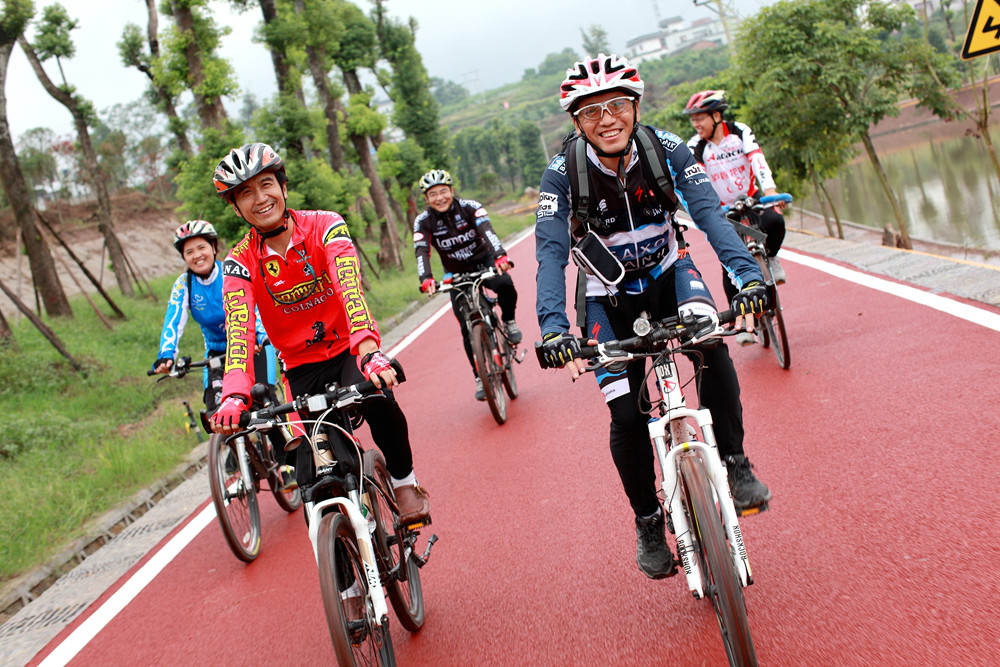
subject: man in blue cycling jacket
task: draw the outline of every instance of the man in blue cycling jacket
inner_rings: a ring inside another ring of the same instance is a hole
[[[586,141],[586,165],[592,208],[588,225],[577,221],[567,160],[572,148],[552,160],[542,176],[536,224],[537,314],[543,339],[542,352],[548,366],[567,368],[575,380],[585,367],[566,314],[565,270],[572,244],[591,231],[625,268],[624,277],[611,286],[588,274],[585,293],[585,336],[600,342],[629,337],[633,321],[641,310],[658,319],[688,312],[699,315],[716,312],[713,300],[685,248],[679,248],[671,214],[658,199],[645,174],[634,133],[639,129],[639,103],[645,86],[637,70],[623,57],[600,55],[574,64],[561,86],[561,107],[571,114],[580,141]],[[645,363],[635,361],[620,371],[605,369],[595,374],[611,414],[610,441],[612,456],[636,518],[636,564],[647,577],[659,580],[674,571],[674,559],[665,539],[664,514],[657,495],[653,452],[638,398],[645,375]],[[678,201],[705,235],[738,289],[731,306],[740,313],[761,313],[767,305],[766,289],[759,268],[723,215],[719,201],[704,171],[680,136],[652,128],[665,156],[664,171],[669,175]],[[725,343],[700,347],[697,355],[689,355],[696,368],[703,368],[699,394],[701,405],[712,412],[719,449],[727,468],[735,505],[741,509],[765,506],[772,493],[755,476],[743,450],[744,431],[738,379]],[[752,314],[746,327],[752,329]]]

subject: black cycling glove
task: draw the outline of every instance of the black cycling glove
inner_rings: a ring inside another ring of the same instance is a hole
[[[752,314],[760,314],[764,312],[768,309],[768,294],[766,285],[759,281],[753,280],[744,285],[742,289],[733,298],[731,303],[732,309],[737,316]]]
[[[557,368],[562,367],[569,361],[580,357],[580,347],[578,339],[569,333],[550,333],[543,336],[542,355],[546,365],[551,368]]]

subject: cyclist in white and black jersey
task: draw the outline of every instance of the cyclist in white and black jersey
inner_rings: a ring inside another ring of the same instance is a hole
[[[423,174],[418,184],[429,207],[414,219],[413,238],[421,291],[432,295],[436,289],[430,261],[431,247],[439,253],[445,273],[472,273],[494,267],[499,274],[484,281],[483,285],[495,293],[508,340],[515,345],[521,342],[522,334],[515,321],[517,292],[510,276],[506,273],[511,267],[506,251],[492,227],[487,211],[478,201],[455,197],[452,177],[447,171],[436,169]],[[477,373],[465,318],[460,311],[459,291],[452,291],[451,296],[453,310],[460,325],[465,350],[475,378],[475,398],[480,401],[486,400],[485,390]]]
[[[751,128],[744,123],[723,120],[722,114],[728,107],[724,90],[705,90],[694,94],[687,103],[684,112],[689,116],[696,133],[688,142],[696,160],[703,165],[723,205],[731,205],[740,197],[778,194],[771,171]],[[785,283],[786,276],[777,256],[785,235],[785,223],[781,212],[784,202],[764,210],[761,216],[761,228],[767,235],[765,246],[772,274],[777,284]],[[751,334],[741,332],[736,341],[744,345],[753,343],[755,339]],[[728,298],[737,291],[727,278],[723,282]]]

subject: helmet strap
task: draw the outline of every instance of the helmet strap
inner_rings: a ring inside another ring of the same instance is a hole
[[[263,240],[270,239],[279,236],[288,230],[288,222],[290,215],[286,206],[281,227],[276,228],[263,233],[258,228],[257,232]]]

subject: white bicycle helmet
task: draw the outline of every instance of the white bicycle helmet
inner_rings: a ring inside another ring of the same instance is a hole
[[[447,171],[436,169],[428,172],[421,177],[418,183],[422,194],[426,194],[429,189],[437,185],[442,185],[453,186],[453,180],[451,176]]]
[[[638,100],[644,92],[644,85],[636,68],[628,63],[627,59],[613,54],[607,55],[601,53],[596,57],[577,62],[572,68],[566,70],[566,78],[560,86],[560,106],[565,111],[571,111],[580,99],[597,94],[620,89]]]

